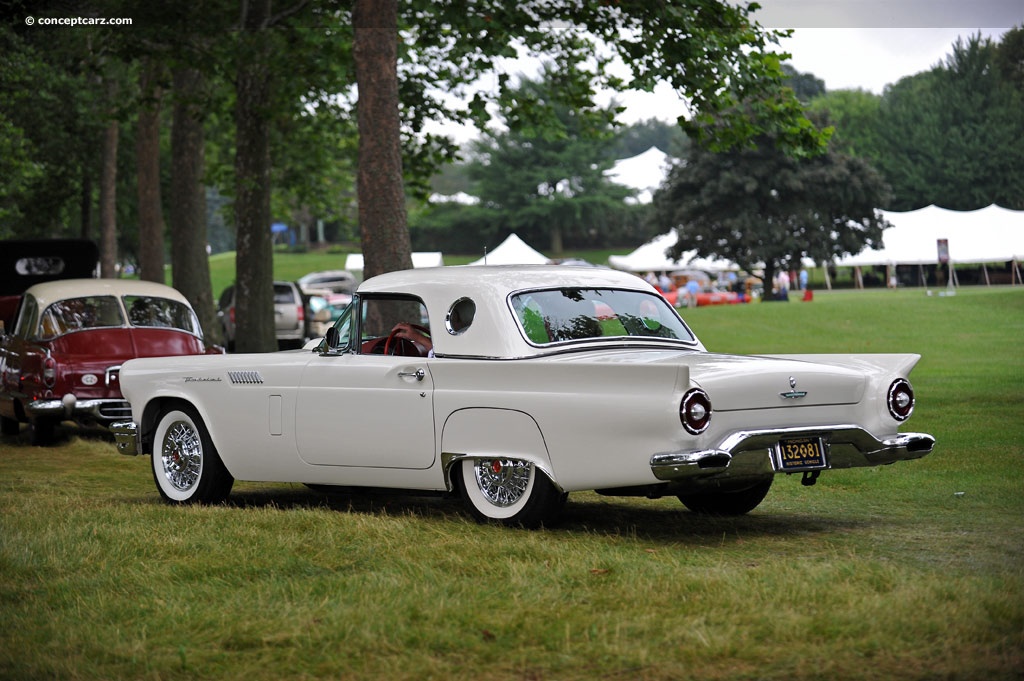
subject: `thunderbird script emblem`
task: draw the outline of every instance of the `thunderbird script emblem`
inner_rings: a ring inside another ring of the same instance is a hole
[[[789,380],[790,391],[779,393],[782,398],[789,399],[797,399],[805,397],[808,393],[805,391],[796,391],[797,383],[796,378],[790,375]]]

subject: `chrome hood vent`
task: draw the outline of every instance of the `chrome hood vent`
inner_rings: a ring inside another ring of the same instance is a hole
[[[259,371],[253,370],[245,370],[243,371],[229,371],[228,374],[229,380],[234,384],[262,384],[264,381]]]

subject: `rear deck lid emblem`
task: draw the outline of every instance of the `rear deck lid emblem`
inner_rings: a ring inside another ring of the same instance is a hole
[[[790,376],[789,381],[790,391],[779,393],[782,398],[789,399],[797,399],[805,397],[808,393],[805,391],[796,391],[797,381],[794,376]]]

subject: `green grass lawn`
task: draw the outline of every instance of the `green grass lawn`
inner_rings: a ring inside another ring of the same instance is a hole
[[[59,448],[30,448],[26,434],[0,442],[0,679],[483,679],[747,679],[751,680],[1022,679],[1024,670],[1024,288],[971,288],[943,297],[915,290],[818,293],[814,301],[703,308],[684,312],[687,320],[710,350],[744,353],[849,352],[918,352],[923,358],[912,376],[919,404],[906,429],[933,433],[939,444],[927,458],[886,467],[824,473],[815,487],[803,488],[797,477],[779,478],[763,505],[744,518],[708,518],[689,513],[676,501],[571,495],[565,521],[554,530],[518,531],[474,524],[455,500],[378,495],[323,496],[298,485],[238,484],[228,505],[176,509],[160,504],[146,460],[117,455],[109,438],[69,431]]]

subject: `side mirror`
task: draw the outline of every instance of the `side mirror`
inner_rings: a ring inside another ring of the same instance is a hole
[[[333,327],[328,328],[325,335],[325,341],[328,349],[332,349],[337,348],[340,342],[340,335],[338,329],[332,326]]]

